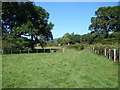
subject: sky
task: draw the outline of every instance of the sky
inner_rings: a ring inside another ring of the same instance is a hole
[[[95,11],[98,10],[99,6],[100,7],[115,6],[118,5],[118,2],[35,2],[35,5],[43,7],[46,11],[50,14],[49,19],[48,21],[53,23],[54,25],[53,29],[51,30],[52,32],[54,40],[56,38],[62,37],[65,33],[70,33],[70,34],[74,32],[75,34],[79,34],[81,35],[91,32],[88,29],[88,28],[91,23],[91,17],[94,17],[95,15]]]

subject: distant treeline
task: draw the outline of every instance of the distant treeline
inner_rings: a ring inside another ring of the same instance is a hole
[[[74,44],[78,43],[87,44],[99,44],[97,43],[106,44],[118,44],[119,38],[120,33],[116,32],[115,32],[108,34],[108,37],[106,38],[104,38],[104,35],[97,35],[89,33],[88,34],[80,35],[72,33],[72,34],[67,33],[62,37],[57,39],[56,41],[52,40],[47,44],[52,45],[53,44],[54,46],[55,43],[63,45]]]

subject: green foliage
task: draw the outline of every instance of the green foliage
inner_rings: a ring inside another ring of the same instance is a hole
[[[46,41],[46,37],[41,35],[39,39],[39,43],[42,48],[45,49],[43,48],[47,45]]]
[[[62,38],[61,39],[61,44],[63,44],[64,45],[69,43],[70,41],[70,39],[66,37]]]
[[[67,37],[70,38],[72,36],[68,33],[67,33],[63,35],[63,37]]]
[[[64,35],[63,36],[63,37],[58,39],[57,42],[61,44],[65,44],[69,43],[72,44],[76,43],[80,43],[80,35],[72,33],[71,34],[67,33]]]
[[[73,47],[79,47],[75,45],[77,44],[76,43],[81,45],[81,44],[86,46],[87,45],[99,44],[100,43],[104,45],[104,44],[108,44],[112,45],[120,43],[120,36],[119,38],[120,34],[119,32],[113,32],[108,34],[108,38],[104,38],[104,35],[102,34],[100,35],[88,33],[86,34],[80,35],[72,33],[73,34],[66,33],[63,37],[58,39],[57,41],[58,45],[59,43],[62,44],[61,41],[62,43],[62,38],[68,38],[71,40],[69,42],[72,47],[72,43],[73,45]]]
[[[73,48],[79,50],[83,50],[85,46],[86,47],[90,45],[87,44],[78,43],[74,44],[66,47],[71,48]]]
[[[65,45],[69,43],[70,41],[71,40],[67,37],[63,37],[58,39],[57,38],[57,43],[60,44]]]
[[[89,33],[87,34],[81,35],[80,40],[81,43],[92,44],[93,42],[93,38],[95,36]]]
[[[56,42],[52,40],[49,42],[47,42],[47,46],[51,46],[49,47],[54,46],[58,46],[58,42],[57,44]]]
[[[96,33],[98,36],[103,35],[104,35],[104,38],[108,38],[109,31],[110,32],[119,32],[120,28],[120,14],[119,9],[120,11],[120,6],[116,6],[112,7],[100,7],[95,13],[96,17],[92,17],[91,19],[91,23],[92,23],[89,27],[89,28],[92,32],[90,33]]]
[[[17,52],[20,50],[25,50],[27,48],[28,50],[30,45],[28,44],[30,44],[30,40],[27,40],[29,39],[18,37],[20,38],[15,38],[11,35],[7,35],[3,37],[2,45],[3,43],[2,47],[3,46],[4,53],[9,53],[12,51],[10,50]]]
[[[118,44],[114,45],[116,44],[106,44],[96,43],[98,44],[89,45],[89,46],[101,49],[118,49]]]
[[[2,41],[2,45],[4,52],[5,53],[9,53],[10,51],[14,49],[14,41],[16,40],[13,40],[13,37],[9,35],[10,36],[6,36],[6,39]]]
[[[53,39],[52,33],[51,30],[52,29],[54,25],[51,22],[49,23],[48,24],[49,14],[45,9],[41,8],[43,7],[36,6],[31,2],[3,2],[2,5],[3,3],[2,12],[2,23],[3,33],[2,31],[4,39],[3,39],[6,43],[5,39],[6,41],[5,37],[8,35],[13,35],[13,39],[16,38],[22,38],[24,36],[31,37],[29,38],[31,42],[29,42],[32,50],[34,49],[35,44],[40,43],[42,44],[40,44],[42,47],[46,44],[38,38],[41,38],[41,36],[45,36],[46,40],[45,38],[46,41],[52,39]],[[20,44],[19,42],[20,45],[17,46],[21,46],[21,42]],[[8,42],[10,42],[9,39]],[[22,46],[24,47],[26,46]],[[25,44],[22,44],[23,45]]]
[[[61,38],[58,38],[57,41],[58,44],[62,43],[61,42]]]

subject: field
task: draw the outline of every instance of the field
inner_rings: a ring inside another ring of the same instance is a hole
[[[3,71],[3,85],[2,83],[3,88],[114,88],[118,87],[118,64],[102,56],[99,56],[89,52],[82,51],[78,51],[71,49],[65,49],[65,52],[49,53],[42,53],[22,54],[13,54],[3,55],[2,67]]]

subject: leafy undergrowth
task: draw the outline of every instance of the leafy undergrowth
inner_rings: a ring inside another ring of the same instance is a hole
[[[54,53],[41,53],[25,54],[21,54],[3,55],[3,59],[2,63],[3,67],[3,88],[114,88],[118,87],[118,64],[102,56],[99,56],[89,52],[81,51],[77,51],[70,49],[66,49],[64,53],[60,52]]]

